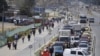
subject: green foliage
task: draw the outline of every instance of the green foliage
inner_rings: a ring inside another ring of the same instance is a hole
[[[7,10],[8,8],[8,6],[6,0],[0,0],[0,13],[2,13],[2,12]]]
[[[34,6],[35,5],[35,1],[33,0],[23,0],[26,2],[24,2],[22,7],[20,7],[20,15],[26,15],[30,17],[31,17],[33,13],[32,14],[31,10]]]

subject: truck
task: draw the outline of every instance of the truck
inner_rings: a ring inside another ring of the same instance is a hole
[[[71,30],[69,29],[60,29],[59,32],[59,37],[62,36],[60,37],[64,36],[65,37],[66,36],[70,36]]]

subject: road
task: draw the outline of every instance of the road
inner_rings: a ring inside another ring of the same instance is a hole
[[[76,7],[78,8],[79,8],[78,12],[82,14],[84,14],[88,16],[86,17],[91,17],[95,18],[95,23],[91,24],[91,27],[93,35],[95,36],[94,47],[93,46],[95,53],[94,52],[95,56],[100,56],[100,13],[94,12],[92,9],[90,14],[87,9],[83,8]],[[72,9],[71,7],[71,11],[73,14],[77,14],[77,12],[78,11],[74,9],[75,7],[73,7]],[[86,5],[85,3],[84,5]],[[91,14],[92,12],[92,16]],[[93,54],[93,56],[94,56],[94,55]]]
[[[96,12],[93,12],[93,16],[95,19],[95,23],[91,25],[92,31],[95,37],[96,37],[95,48],[95,56],[100,56],[100,23],[99,25],[100,19],[100,14]]]

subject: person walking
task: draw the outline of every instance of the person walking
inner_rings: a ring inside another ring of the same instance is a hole
[[[16,51],[17,49],[17,42],[15,41],[13,41],[13,47]]]
[[[14,37],[14,39],[17,43],[18,39],[18,34],[15,34]]]
[[[35,37],[36,29],[32,29],[32,32]]]
[[[44,26],[42,26],[42,30],[44,31]]]
[[[54,23],[52,23],[52,28],[54,28]]]
[[[39,34],[41,34],[41,28],[39,28]]]
[[[49,28],[49,33],[50,35],[52,31],[50,27]]]
[[[53,56],[53,50],[54,50],[52,46],[49,47],[50,56]]]
[[[22,39],[23,44],[24,42],[25,36],[23,34]]]
[[[30,41],[31,36],[32,35],[28,34],[28,41]]]
[[[48,25],[46,25],[46,29],[48,30]]]
[[[11,42],[9,41],[8,40],[7,45],[10,51],[11,47]]]

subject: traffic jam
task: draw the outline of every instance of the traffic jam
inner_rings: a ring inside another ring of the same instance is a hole
[[[48,46],[44,48],[41,52],[40,56],[91,56],[92,51],[91,53],[92,40],[91,33],[91,28],[89,27],[89,23],[94,23],[94,20],[90,18],[90,20],[86,18],[88,17],[84,16],[80,16],[80,20],[79,21],[75,20],[68,20],[68,22],[63,24],[65,25],[59,29],[59,35],[60,36],[56,37],[56,41],[53,42],[48,44]]]

